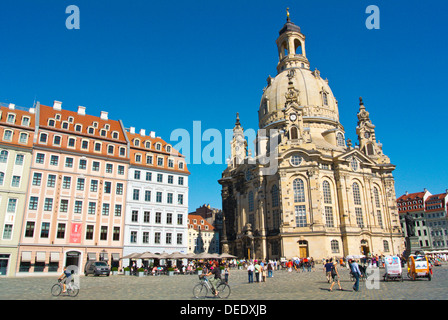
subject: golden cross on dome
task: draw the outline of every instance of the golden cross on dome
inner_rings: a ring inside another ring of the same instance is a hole
[[[290,17],[289,8],[286,9],[287,13],[287,21],[289,22],[290,21]]]

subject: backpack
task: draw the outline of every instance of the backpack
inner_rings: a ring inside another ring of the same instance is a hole
[[[331,269],[331,275],[332,277],[336,276],[336,271],[334,265],[333,265]]]

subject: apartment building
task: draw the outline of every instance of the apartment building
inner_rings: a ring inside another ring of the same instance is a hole
[[[13,104],[0,104],[0,276],[14,276],[17,260],[22,221],[25,205],[27,198],[26,194],[28,185],[34,133],[35,117],[35,108],[27,109],[18,107]]]
[[[188,243],[188,253],[193,253],[198,254],[203,252],[210,253],[219,253],[220,246],[220,242],[219,233],[215,230],[214,226],[209,223],[205,218],[200,215],[192,214],[188,214],[188,230],[189,234]]]
[[[397,199],[397,205],[400,216],[400,220],[404,236],[407,236],[405,216],[409,215],[413,218],[415,231],[415,236],[417,236],[421,248],[426,251],[433,252],[437,251],[448,250],[448,223],[447,216],[448,190],[444,193],[432,195],[427,189],[421,192],[411,193],[405,193]]]
[[[131,127],[126,131],[130,147],[130,161],[127,192],[125,229],[123,255],[146,252],[159,253],[187,252],[188,181],[189,172],[184,157],[169,144],[159,137],[156,137],[155,132],[147,132],[143,129],[136,133],[135,127]],[[128,266],[129,262],[126,258],[123,262],[123,266]]]
[[[101,112],[100,116],[87,115],[85,107],[79,107],[77,112],[62,109],[62,103],[55,101],[53,106],[37,105],[36,112],[39,120],[35,129],[34,143],[28,188],[27,201],[24,213],[17,268],[18,274],[25,275],[60,272],[65,265],[76,265],[82,274],[85,263],[89,260],[105,260],[112,266],[118,265],[122,254],[124,217],[129,160],[127,138],[121,121],[109,120],[107,112]]]

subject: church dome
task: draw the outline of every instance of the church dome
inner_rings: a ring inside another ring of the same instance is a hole
[[[275,78],[269,76],[267,80],[267,87],[264,88],[259,110],[259,128],[271,128],[284,120],[285,116],[284,110],[291,104],[302,114],[304,123],[317,122],[324,122],[336,128],[340,126],[339,121],[338,104],[328,84],[328,80],[322,79],[318,70],[311,71],[305,49],[305,37],[301,32],[300,28],[290,21],[288,12],[288,18],[286,23],[280,31],[278,39],[276,41],[278,49],[279,59],[277,68],[278,74]]]
[[[298,67],[295,67],[284,70],[274,78],[268,77],[268,85],[264,90],[260,104],[259,115],[259,124],[260,128],[264,128],[275,122],[283,120],[283,112],[291,95],[296,95],[296,99],[297,107],[302,110],[304,122],[311,122],[320,120],[327,122],[339,122],[338,106],[327,80],[322,79],[318,70],[312,71],[306,68]]]

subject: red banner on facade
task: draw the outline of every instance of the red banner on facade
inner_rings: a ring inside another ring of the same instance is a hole
[[[72,223],[71,227],[70,242],[71,243],[80,243],[81,241],[81,232],[82,224],[80,223]]]

